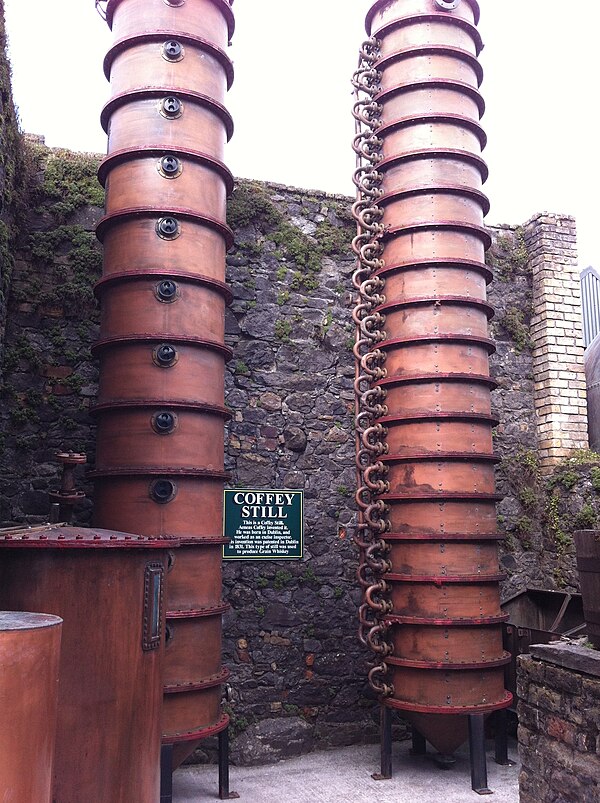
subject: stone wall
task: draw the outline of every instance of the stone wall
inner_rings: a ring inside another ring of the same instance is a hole
[[[23,205],[24,156],[19,132],[16,112],[12,97],[10,67],[6,53],[6,36],[4,16],[4,1],[0,0],[0,380],[2,376],[1,354],[3,350],[6,315],[6,300],[14,263],[13,257]]]
[[[518,671],[519,752],[522,764],[520,776],[520,803],[596,803],[600,798],[600,652],[582,646],[557,644],[532,647],[532,654],[520,656]]]
[[[356,614],[360,595],[355,576],[357,556],[352,543],[354,523],[354,405],[350,276],[354,266],[349,247],[354,231],[348,198],[240,180],[229,205],[229,221],[235,231],[235,245],[227,257],[227,278],[235,297],[227,316],[227,342],[235,350],[226,375],[227,403],[234,415],[227,432],[226,465],[232,475],[231,486],[285,487],[305,489],[306,554],[303,561],[225,562],[223,590],[232,607],[225,619],[224,655],[232,674],[233,698],[229,705],[235,735],[234,756],[247,762],[284,752],[375,737],[378,712],[366,684],[365,653],[356,639]],[[28,145],[31,175],[27,225],[21,236],[10,292],[0,416],[0,518],[3,524],[45,522],[49,509],[48,490],[59,487],[59,470],[53,455],[59,450],[85,451],[93,465],[96,432],[89,411],[97,391],[97,368],[88,350],[98,333],[98,313],[92,286],[100,274],[101,254],[92,231],[102,212],[102,194],[94,178],[99,156],[48,150],[40,142]],[[547,515],[549,494],[538,475],[531,327],[533,281],[523,228],[505,226],[492,229],[495,244],[487,257],[497,279],[490,287],[490,300],[498,310],[491,329],[498,346],[490,367],[498,385],[492,400],[500,422],[495,431],[495,446],[502,459],[498,489],[507,496],[499,509],[499,522],[509,535],[502,562],[509,573],[505,595],[529,585],[547,586],[576,583],[567,529],[574,504],[596,510],[595,465],[564,466],[556,485],[559,506],[552,517]],[[75,510],[77,522],[90,520],[93,490],[82,469],[77,476],[90,497]]]

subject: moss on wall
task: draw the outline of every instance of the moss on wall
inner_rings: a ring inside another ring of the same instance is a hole
[[[315,290],[317,285],[317,275],[321,269],[324,257],[344,254],[350,251],[352,235],[346,226],[333,225],[328,219],[319,220],[312,231],[308,233],[299,228],[294,222],[285,216],[270,197],[268,185],[254,181],[238,180],[233,193],[228,202],[227,221],[230,227],[235,230],[243,229],[251,225],[258,229],[263,240],[267,240],[275,244],[278,250],[277,254],[292,263],[294,271],[291,285],[291,289]],[[260,248],[260,237],[252,246]],[[280,281],[285,274],[285,267],[279,277]],[[314,204],[319,205],[320,201],[314,198]]]
[[[25,214],[27,179],[26,161],[15,107],[12,98],[10,65],[7,56],[7,42],[4,17],[4,1],[0,0],[0,347],[2,346],[6,311],[6,299],[14,266],[14,253],[20,225]]]

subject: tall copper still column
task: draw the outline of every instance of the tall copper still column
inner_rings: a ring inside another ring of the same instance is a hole
[[[485,106],[478,89],[483,75],[477,57],[483,45],[476,27],[480,12],[476,0],[377,0],[366,17],[368,36],[355,77],[358,168],[355,175],[358,195],[354,210],[359,229],[353,245],[360,261],[353,282],[360,298],[354,314],[357,327],[357,414],[361,563],[359,578],[364,590],[360,635],[377,655],[369,677],[384,706],[401,711],[442,754],[449,754],[467,738],[467,714],[484,714],[509,706],[511,697],[504,687],[504,666],[509,659],[502,646],[497,540],[492,435],[489,358],[494,348],[487,334],[492,311],[486,301],[486,284],[492,279],[483,259],[491,240],[482,223],[489,204],[481,189],[488,172],[480,154],[487,140],[479,122]]]
[[[222,685],[228,675],[221,665],[221,570],[223,473],[224,389],[224,362],[231,354],[224,344],[224,307],[231,297],[225,283],[225,254],[233,239],[225,221],[226,196],[232,187],[232,176],[222,162],[225,143],[232,133],[232,120],[222,102],[233,77],[232,65],[225,51],[235,26],[230,0],[108,0],[104,13],[115,38],[104,64],[112,94],[100,117],[108,136],[108,155],[100,167],[99,177],[106,187],[106,213],[96,232],[104,247],[104,272],[96,290],[102,305],[101,334],[95,349],[100,361],[100,379],[95,487],[95,518],[97,525],[155,536],[175,535],[182,541],[168,577],[166,679],[163,713],[163,744],[174,744],[173,763],[176,767],[204,737],[223,730],[229,722],[221,710]]]

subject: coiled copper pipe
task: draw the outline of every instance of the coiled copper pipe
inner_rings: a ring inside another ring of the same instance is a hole
[[[483,259],[491,240],[482,223],[489,204],[481,189],[488,172],[480,153],[487,142],[479,121],[485,106],[478,89],[483,75],[477,57],[483,45],[476,27],[480,10],[475,0],[377,0],[366,17],[369,36],[356,77],[358,134],[354,144],[358,157],[355,250],[359,260],[354,282],[357,292],[357,412],[361,564],[358,576],[365,593],[359,634],[377,655],[369,679],[385,705],[403,712],[442,753],[451,753],[466,737],[466,714],[484,714],[510,705],[511,696],[504,688],[504,666],[509,659],[502,646],[497,542],[492,435],[489,359],[494,347],[488,336],[488,321],[493,313],[486,301],[486,284],[492,279]]]
[[[163,743],[174,744],[174,766],[178,765],[204,737],[226,728],[228,720],[221,710],[222,685],[229,673],[221,667],[221,572],[224,421],[229,417],[224,405],[224,363],[231,355],[224,343],[224,310],[232,295],[225,284],[225,254],[233,239],[225,220],[225,204],[234,180],[223,162],[224,147],[232,132],[232,122],[223,102],[233,78],[232,64],[225,51],[234,28],[231,0],[107,0],[104,14],[115,38],[103,64],[112,92],[100,118],[108,136],[108,154],[98,173],[106,189],[106,213],[96,232],[104,247],[104,272],[95,290],[102,303],[101,335],[94,349],[100,361],[100,389],[96,412],[98,427],[95,479],[95,520],[104,527],[155,536],[176,535],[182,539],[168,578],[166,674],[163,713]]]

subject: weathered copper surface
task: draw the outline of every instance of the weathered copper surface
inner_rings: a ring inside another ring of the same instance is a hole
[[[430,373],[412,373],[383,380],[380,384],[386,390],[388,407],[398,415],[427,414],[434,412],[451,413],[462,412],[491,415],[491,404],[490,391],[496,384],[487,374],[463,373],[448,373],[437,370]]]
[[[109,54],[105,63],[105,71],[110,64],[111,91],[115,95],[151,87],[180,87],[189,84],[191,73],[194,84],[201,86],[204,93],[222,103],[225,97],[232,69],[226,53],[209,41],[175,33],[168,35],[142,35],[121,41]],[[176,58],[169,58],[169,52],[177,53]],[[156,58],[157,49],[161,56],[160,60]]]
[[[220,281],[224,281],[224,262],[226,251],[226,244],[221,234],[208,226],[186,220],[181,221],[181,235],[173,240],[163,240],[156,235],[156,225],[159,219],[158,215],[148,216],[141,218],[125,220],[107,231],[103,239],[105,265],[104,272],[106,276],[123,271],[146,271],[158,268],[168,275],[172,271],[185,270]]]
[[[372,427],[359,440],[358,466],[364,480],[356,499],[374,498],[371,506],[363,505],[365,518],[374,535],[358,539],[366,560],[360,578],[369,571],[363,608],[373,607],[372,626],[366,640],[379,655],[369,679],[388,705],[411,716],[423,734],[443,752],[450,752],[465,738],[464,713],[484,713],[509,705],[511,698],[504,688],[504,665],[509,659],[502,646],[497,545],[492,428],[495,424],[490,403],[489,355],[495,350],[487,330],[492,311],[486,302],[486,285],[492,277],[483,260],[491,239],[482,222],[490,206],[481,188],[488,171],[481,154],[487,140],[479,122],[485,107],[479,88],[483,76],[477,57],[483,45],[476,29],[480,10],[475,0],[464,0],[451,9],[433,0],[378,0],[367,15],[367,32],[377,39],[362,50],[366,64],[379,74],[369,82],[367,69],[355,79],[363,94],[354,114],[366,133],[357,137],[375,173],[368,174],[382,193],[373,201],[372,186],[354,176],[359,192],[358,215],[359,243],[369,240],[370,251],[355,249],[360,260],[354,286],[362,293],[354,316],[359,326],[355,354],[360,355],[357,386],[364,390],[371,370],[372,390],[359,394],[358,429],[375,408]],[[370,364],[361,349],[375,327],[381,336],[372,339]],[[449,714],[457,721],[445,727],[439,716]],[[371,467],[364,471],[367,451],[375,453]],[[373,549],[380,550],[379,565],[370,558]],[[380,159],[370,155],[381,139]],[[388,626],[388,644],[382,643],[382,628]],[[373,308],[369,318],[363,319],[363,308]],[[369,222],[382,223],[379,234]],[[365,282],[369,269],[375,278]]]
[[[461,334],[488,337],[488,320],[492,314],[491,308],[482,302],[466,296],[442,296],[426,297],[401,298],[394,302],[389,302],[379,307],[378,311],[386,315],[386,329],[393,331],[402,331],[404,338],[412,335],[419,336],[424,332],[435,332],[439,334]]]
[[[5,801],[47,803],[51,802],[61,635],[62,621],[59,617],[40,613],[8,612],[0,610],[0,709],[2,713],[2,726],[0,730],[0,800]]]
[[[142,147],[148,144],[161,144],[165,149],[174,146],[189,149],[199,149],[198,131],[203,131],[201,151],[221,161],[226,141],[233,133],[233,126],[227,110],[218,102],[191,90],[184,90],[180,87],[140,90],[135,93],[116,96],[105,107],[102,118],[108,134],[108,154],[125,148]],[[181,105],[180,116],[170,118],[161,114],[163,103],[174,96]]]
[[[422,15],[435,14],[437,19],[445,24],[458,24],[464,21],[474,24],[479,23],[480,11],[478,3],[474,0],[466,0],[458,5],[456,9],[450,13],[440,12],[440,6],[433,0],[378,0],[371,7],[366,18],[367,33],[372,34],[379,31],[387,25],[398,20],[405,20],[407,24],[418,25],[427,32],[430,19],[424,19]]]
[[[183,4],[166,3],[161,0],[150,2],[146,0],[110,0],[107,6],[107,19],[116,41],[126,36],[134,36],[147,31],[161,31],[184,32],[201,37],[222,48],[226,47],[233,33],[235,24],[230,2],[226,0],[188,0]]]
[[[191,471],[183,469],[180,473],[164,467],[154,469],[153,474],[138,467],[125,469],[121,476],[113,471],[95,477],[95,519],[118,530],[129,526],[129,531],[138,532],[143,529],[145,534],[150,536],[173,535],[200,539],[213,538],[222,531],[222,489],[225,475],[217,472],[198,472],[194,475]],[[172,500],[161,504],[151,498],[153,481],[165,480],[174,485],[174,496]]]
[[[225,542],[222,538],[204,539],[202,541],[202,552],[198,553],[197,542],[183,544],[179,549],[173,552],[168,575],[169,601],[171,613],[209,607],[220,598],[222,587],[222,547]]]
[[[102,304],[101,335],[94,349],[100,360],[100,389],[96,412],[98,428],[95,482],[95,518],[101,525],[157,537],[176,534],[188,540],[183,554],[172,553],[169,573],[165,694],[162,725],[164,740],[175,744],[174,765],[180,763],[202,738],[225,728],[228,720],[220,712],[221,688],[227,674],[221,669],[221,572],[224,420],[224,363],[232,354],[224,344],[225,304],[232,299],[225,280],[225,255],[233,240],[225,221],[226,199],[234,180],[222,160],[225,144],[234,127],[223,100],[233,78],[232,64],[225,51],[235,25],[230,2],[222,0],[108,0],[106,16],[115,38],[104,64],[112,94],[100,117],[108,136],[108,154],[98,173],[106,188],[106,214],[96,232],[104,247],[104,273],[95,290]]]
[[[223,604],[207,608],[175,613],[170,611],[167,620],[167,651],[168,661],[165,677],[165,685],[182,687],[188,684],[200,683],[209,677],[218,675],[221,670],[221,616],[228,607]],[[197,678],[190,678],[190,668],[192,664],[197,674]],[[204,644],[200,655],[194,655],[199,643]]]
[[[439,334],[433,333],[385,340],[379,347],[386,352],[386,365],[390,377],[412,373],[432,372],[439,368],[446,373],[463,373],[485,374],[489,369],[489,356],[494,350],[492,342],[486,338],[456,333]]]
[[[101,285],[97,290],[102,306],[100,337],[142,335],[154,332],[160,333],[161,338],[170,333],[175,336],[197,337],[200,332],[204,338],[222,343],[224,339],[225,300],[221,287],[215,284],[185,281],[174,277],[162,278],[140,276],[138,280]]]
[[[223,472],[223,415],[192,409],[170,410],[166,407],[158,412],[153,408],[124,408],[107,411],[98,417],[96,466],[99,471],[123,466],[123,454],[128,456],[130,466],[149,468],[156,466],[167,466],[180,469],[203,469]]]
[[[109,401],[134,400],[144,401],[152,398],[163,405],[169,401],[222,405],[224,397],[223,385],[224,357],[216,351],[180,342],[167,338],[164,343],[175,346],[177,361],[170,367],[160,367],[153,359],[155,349],[164,342],[156,338],[146,342],[129,341],[103,348],[99,353],[100,360],[99,405]]]
[[[163,706],[163,737],[165,742],[189,741],[192,748],[192,742],[198,739],[201,728],[201,735],[211,735],[211,731],[220,720],[221,710],[222,685],[227,679],[228,675],[220,675],[213,679],[207,678],[207,684],[213,680],[213,685],[200,689],[187,689],[174,693],[169,688],[165,688],[165,696]],[[226,726],[227,722],[223,722],[222,728]]]
[[[440,454],[430,453],[391,455],[381,458],[388,469],[388,480],[391,494],[438,493],[445,492],[452,493],[461,492],[494,493],[494,457],[455,452],[445,452]]]
[[[470,296],[478,300],[484,300],[486,296],[486,285],[491,279],[491,272],[483,265],[470,265],[464,261],[455,263],[437,263],[432,259],[432,264],[428,262],[421,264],[390,265],[380,271],[380,276],[385,279],[387,292],[391,297],[398,298],[422,297],[425,291],[435,297],[454,294]]]
[[[106,181],[111,190],[107,198],[106,210],[108,214],[121,209],[135,207],[143,198],[152,198],[153,203],[167,209],[181,205],[183,197],[187,206],[215,219],[225,219],[227,181],[216,163],[180,152],[176,154],[167,148],[160,152],[144,150],[131,154],[129,159],[108,159],[104,163],[107,174]],[[168,170],[171,163],[176,171],[172,176],[164,171],[163,163],[165,159],[171,160],[165,164]]]
[[[502,655],[502,625],[498,624],[484,628],[472,625],[462,625],[463,639],[450,639],[450,629],[445,623],[430,626],[406,624],[392,626],[391,636],[395,658],[410,660],[415,653],[419,655],[419,660],[426,661],[448,663],[473,663]]]
[[[474,453],[489,453],[492,449],[492,439],[490,423],[495,424],[496,419],[492,419],[488,416],[478,416],[464,412],[458,413],[437,413],[417,414],[410,418],[390,417],[381,420],[387,430],[387,442],[391,453],[400,455],[413,453],[417,447],[423,454],[434,454],[442,452],[459,451]]]
[[[393,532],[437,533],[456,532],[487,534],[496,530],[496,502],[502,498],[491,494],[466,493],[458,494],[440,493],[420,494],[412,493],[393,496],[389,494],[384,495],[383,499],[390,504],[389,518]]]
[[[497,574],[499,572],[497,546],[494,541],[484,542],[449,542],[442,540],[435,542],[418,542],[406,540],[396,541],[392,533],[385,537],[390,542],[391,548],[390,554],[395,573],[419,576],[432,575],[440,578]]]
[[[0,606],[14,610],[31,609],[57,614],[64,620],[60,664],[56,745],[52,799],[64,803],[97,800],[99,796],[117,803],[155,803],[159,793],[160,708],[164,661],[165,607],[157,596],[155,645],[143,649],[144,633],[152,618],[152,596],[145,588],[145,573],[150,566],[164,578],[166,568],[167,542],[99,530],[55,527],[22,534],[12,532],[0,538]]]

